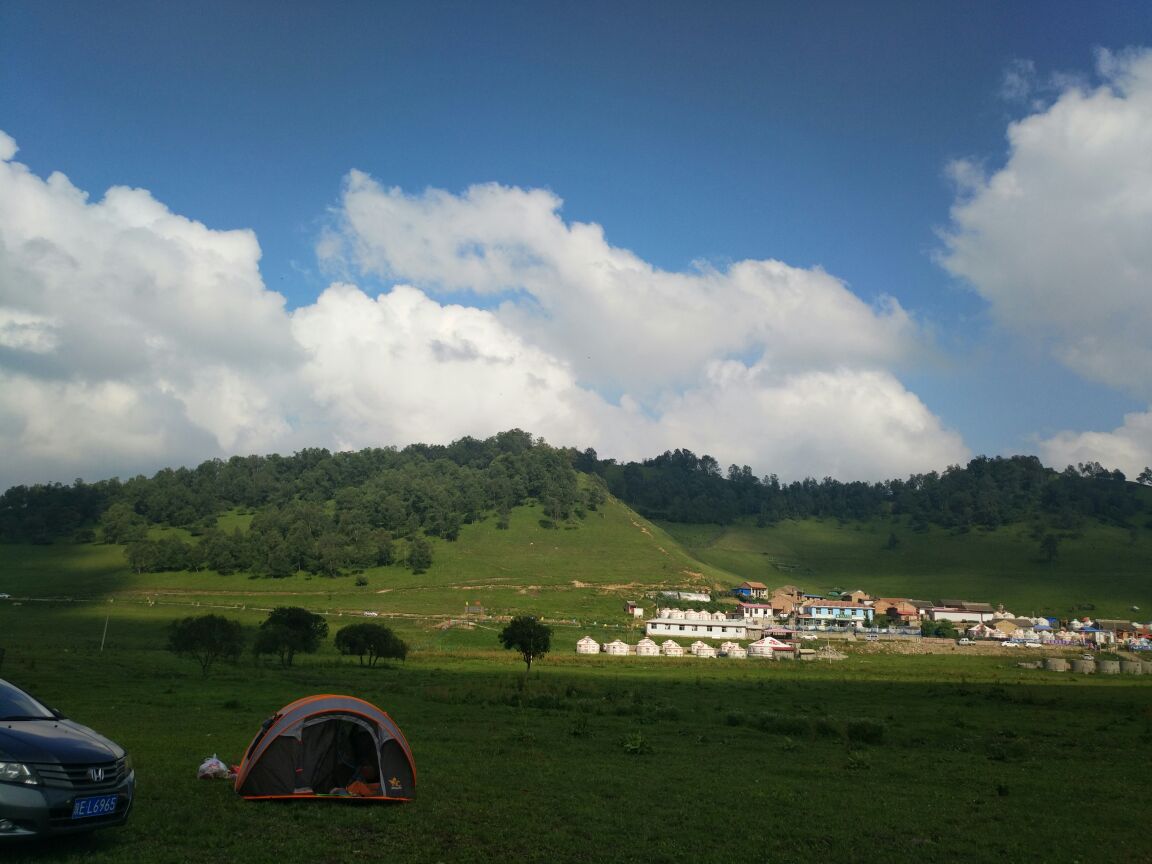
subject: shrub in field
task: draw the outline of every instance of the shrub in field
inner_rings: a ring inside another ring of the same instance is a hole
[[[391,629],[383,625],[374,623],[362,623],[344,627],[338,631],[334,640],[335,647],[344,655],[357,656],[362,666],[367,655],[369,667],[374,666],[380,658],[407,659],[408,645],[396,636]]]
[[[177,655],[194,659],[201,665],[202,675],[207,676],[210,667],[219,659],[237,660],[243,649],[244,637],[242,624],[219,615],[210,614],[190,617],[170,623],[168,629],[168,648]]]
[[[323,617],[300,607],[276,607],[260,627],[254,647],[255,654],[277,654],[283,666],[292,666],[295,653],[314,653],[319,647],[320,643],[328,634],[328,626]]]

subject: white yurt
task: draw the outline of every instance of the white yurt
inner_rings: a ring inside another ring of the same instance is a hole
[[[665,656],[674,657],[682,657],[684,654],[684,648],[672,640],[666,640],[661,646],[661,651]]]
[[[636,650],[637,656],[659,656],[660,652],[660,648],[656,642],[649,638],[644,638],[637,643]]]
[[[576,650],[578,654],[598,654],[600,651],[600,643],[588,636],[586,636],[577,642]]]
[[[736,645],[728,650],[727,655],[729,658],[738,659],[746,659],[748,655],[748,651],[744,648],[738,645]]]
[[[768,638],[766,637],[751,643],[748,647],[746,652],[748,656],[765,658],[770,659],[773,657],[773,649],[769,643]]]
[[[606,654],[617,656],[629,655],[629,646],[621,640],[615,640],[606,644],[603,649]]]
[[[710,657],[714,658],[718,655],[715,647],[698,640],[690,646],[691,653],[697,657]]]

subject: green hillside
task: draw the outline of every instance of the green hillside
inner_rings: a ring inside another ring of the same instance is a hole
[[[224,576],[212,571],[137,573],[128,568],[122,544],[0,545],[0,591],[25,604],[57,602],[66,597],[81,604],[108,601],[164,608],[194,605],[260,608],[290,604],[338,614],[377,612],[384,616],[461,617],[467,604],[482,605],[488,615],[528,613],[586,623],[624,623],[623,601],[642,599],[644,593],[659,588],[727,588],[741,581],[725,569],[696,561],[662,529],[641,518],[616,500],[608,500],[596,511],[561,528],[549,527],[537,505],[514,508],[505,530],[492,518],[464,527],[456,541],[434,540],[434,564],[423,574],[399,567],[368,568],[358,573],[332,577],[300,573],[282,578],[253,578],[243,572]],[[152,537],[180,531],[153,529]],[[234,525],[237,517],[228,514],[220,521]]]
[[[260,608],[290,603],[336,614],[376,613],[430,620],[463,616],[466,604],[481,605],[488,615],[530,613],[581,624],[625,623],[622,605],[658,588],[728,588],[747,578],[775,586],[791,583],[814,592],[861,589],[877,594],[935,600],[944,597],[1002,603],[1016,613],[1147,618],[1152,611],[1152,535],[1092,523],[1062,540],[1053,561],[1042,561],[1038,543],[1023,526],[957,533],[935,528],[913,532],[897,519],[842,523],[834,520],[785,521],[771,527],[650,523],[613,498],[596,511],[564,528],[544,528],[539,506],[515,507],[505,530],[492,518],[464,527],[456,541],[434,542],[434,565],[423,574],[393,565],[331,578],[300,573],[286,578],[253,578],[244,573],[186,572],[134,573],[127,566],[123,545],[111,544],[0,545],[0,592],[43,602],[68,598],[81,602],[108,600],[164,607],[197,604]],[[219,520],[229,529],[246,521],[229,513]],[[174,529],[153,529],[153,536],[183,533]]]
[[[771,586],[794,584],[814,592],[863,589],[875,595],[905,596],[935,601],[943,597],[998,603],[1019,614],[1051,614],[1064,617],[1077,613],[1144,620],[1152,616],[1152,534],[1092,522],[1060,539],[1055,558],[1045,561],[1038,542],[1024,524],[958,533],[933,526],[913,532],[903,520],[878,519],[860,522],[810,519],[784,522],[769,528],[740,523],[728,527],[660,523],[662,528],[678,540],[693,556],[716,567]]]

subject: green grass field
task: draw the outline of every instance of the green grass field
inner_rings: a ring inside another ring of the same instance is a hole
[[[25,603],[71,598],[77,602],[114,602],[191,609],[205,607],[266,609],[276,605],[298,605],[322,612],[345,615],[366,612],[438,618],[462,616],[467,604],[480,604],[489,615],[531,614],[585,624],[624,623],[623,604],[657,588],[724,588],[739,583],[735,575],[695,560],[668,535],[616,502],[610,502],[568,528],[551,529],[540,527],[541,514],[535,506],[516,509],[509,530],[498,530],[494,519],[467,526],[458,543],[437,542],[433,567],[418,575],[403,567],[374,568],[361,574],[368,584],[360,587],[352,575],[330,578],[303,574],[281,579],[253,579],[244,574],[221,575],[209,572],[133,573],[128,569],[121,546],[99,544],[38,546],[0,545],[0,590]],[[245,517],[227,516],[229,523]]]
[[[577,657],[572,647],[578,631],[566,631],[522,687],[522,662],[498,648],[493,629],[436,631],[403,619],[390,620],[415,647],[409,660],[389,668],[362,669],[327,646],[290,669],[244,660],[201,677],[198,666],[162,650],[170,609],[106,603],[0,606],[0,639],[8,650],[0,674],[131,749],[139,776],[136,809],[127,827],[63,841],[0,847],[4,862],[342,862],[358,858],[396,862],[668,862],[985,861],[1033,857],[1040,848],[1050,861],[1137,860],[1146,858],[1148,805],[1137,778],[1152,757],[1152,677],[1098,679],[1017,669],[1008,657],[852,655],[837,665],[716,660]],[[196,766],[210,754],[235,763],[264,718],[297,696],[345,691],[383,706],[406,732],[418,761],[418,800],[408,805],[358,806],[353,802],[244,802],[223,781],[197,781]],[[1132,777],[1137,783],[1104,783],[1102,779]],[[254,612],[236,615],[254,625]]]
[[[1014,657],[949,655],[899,656],[854,653],[838,664],[575,656],[575,643],[583,634],[634,642],[642,635],[621,604],[656,588],[724,588],[747,578],[817,590],[863,588],[874,593],[1003,602],[1020,613],[1069,610],[1091,603],[1099,614],[1124,614],[1132,604],[1152,610],[1148,539],[1097,526],[1062,542],[1057,560],[1045,565],[1021,528],[961,535],[896,529],[898,546],[884,549],[892,523],[787,522],[774,528],[652,525],[613,501],[571,529],[544,529],[532,508],[517,509],[506,532],[490,520],[466,528],[457,543],[436,543],[433,569],[419,576],[399,567],[367,570],[363,587],[353,577],[262,579],[206,573],[133,574],[117,545],[0,547],[0,619],[1,675],[125,744],[135,755],[139,784],[136,810],[127,827],[77,839],[0,848],[3,862],[342,862],[360,858],[397,862],[774,862],[941,862],[1044,858],[1051,862],[1148,860],[1148,806],[1139,771],[1152,760],[1152,676],[1100,678],[1019,669]],[[317,692],[347,692],[375,702],[392,714],[411,740],[419,773],[419,798],[406,806],[359,806],[345,802],[252,803],[238,800],[227,783],[195,780],[196,766],[212,753],[235,763],[263,719],[294,698]],[[288,670],[247,656],[202,678],[198,666],[166,652],[166,625],[176,618],[216,611],[254,629],[276,605],[301,605],[326,615],[332,634],[374,610],[412,646],[408,662],[367,670],[326,645]],[[519,658],[498,648],[496,620],[445,627],[471,602],[493,615],[536,613],[554,622],[553,648],[524,683]]]

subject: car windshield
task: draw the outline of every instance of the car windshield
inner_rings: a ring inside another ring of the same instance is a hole
[[[54,717],[51,711],[30,696],[6,681],[0,680],[0,721],[9,720],[27,720],[50,719]]]

